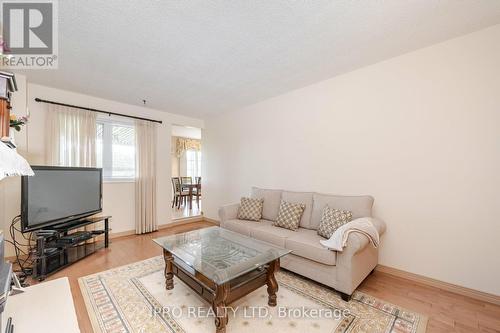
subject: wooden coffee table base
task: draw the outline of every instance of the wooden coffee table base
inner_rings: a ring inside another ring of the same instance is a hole
[[[206,300],[212,304],[212,309],[216,315],[215,324],[217,333],[224,333],[228,320],[228,312],[225,307],[231,303],[261,287],[267,284],[268,300],[268,306],[277,306],[277,298],[278,284],[275,277],[275,272],[279,271],[279,259],[274,260],[260,269],[256,269],[248,273],[222,284],[216,284],[202,274],[196,271],[192,272],[188,269],[178,264],[171,253],[167,250],[163,250],[165,265],[166,290],[170,290],[174,288],[173,279],[174,275],[184,282],[194,291]]]

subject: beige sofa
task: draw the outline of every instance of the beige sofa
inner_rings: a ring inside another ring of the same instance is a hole
[[[225,228],[293,251],[281,259],[281,267],[309,278],[333,288],[340,292],[344,300],[349,300],[352,293],[366,277],[376,266],[378,262],[378,250],[370,244],[366,236],[359,234],[350,234],[347,245],[342,252],[331,251],[323,247],[319,242],[323,238],[316,233],[319,225],[323,210],[326,205],[335,208],[350,210],[353,214],[353,219],[361,217],[372,217],[373,196],[342,196],[330,195],[308,192],[297,192],[262,189],[253,187],[251,197],[264,199],[263,210],[263,219],[258,222],[241,220],[237,219],[239,204],[226,205],[219,209],[220,225]],[[272,222],[276,220],[281,200],[289,202],[304,203],[306,207],[300,222],[300,228],[296,231],[273,226]],[[379,219],[373,218],[373,223],[381,236],[385,231],[385,223]]]

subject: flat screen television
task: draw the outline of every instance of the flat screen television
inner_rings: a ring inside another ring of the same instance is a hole
[[[35,176],[22,176],[21,203],[21,223],[23,232],[32,231],[57,225],[62,226],[78,219],[102,212],[102,168],[74,167],[32,166]]]

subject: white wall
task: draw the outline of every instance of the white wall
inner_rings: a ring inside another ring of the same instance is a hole
[[[172,136],[188,138],[197,139],[201,139],[201,128],[190,127],[182,126],[172,125]]]
[[[380,260],[381,264],[487,292],[500,296],[500,24],[491,28],[410,53],[276,97],[254,105],[207,120],[203,131],[204,181],[204,212],[208,218],[217,218],[217,208],[223,204],[238,201],[240,196],[248,194],[252,185],[293,190],[315,191],[347,195],[370,194],[375,197],[374,213],[387,222],[388,230],[383,238]]]
[[[174,177],[179,177],[180,175],[180,161],[179,156],[178,158],[175,151],[176,137],[172,135],[171,142],[171,176]]]
[[[161,120],[163,124],[159,125],[158,131],[157,152],[157,216],[159,224],[166,224],[171,222],[171,153],[171,124],[181,124],[186,126],[203,127],[203,121],[166,112],[117,102],[39,85],[26,83],[26,78],[21,75],[15,75],[21,89],[14,95],[14,113],[19,114],[25,114],[27,104],[30,115],[29,125],[16,136],[16,140],[19,145],[18,151],[33,165],[45,164],[45,115],[47,111],[47,104],[34,102],[34,98],[39,98],[126,114]],[[134,195],[134,182],[125,182],[121,183],[103,183],[103,213],[113,216],[110,227],[113,233],[133,230],[135,226]],[[0,206],[3,212],[0,216],[3,228],[8,234],[8,227],[12,218],[20,212],[20,177],[3,180],[0,184]],[[9,245],[6,250],[8,255],[12,255],[12,250]]]

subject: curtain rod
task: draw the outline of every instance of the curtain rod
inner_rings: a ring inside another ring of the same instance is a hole
[[[86,107],[84,107],[68,104],[45,100],[39,98],[35,98],[35,101],[44,103],[57,105],[69,107],[85,110],[95,112],[102,113],[110,115],[114,115],[124,117],[141,120],[153,122],[157,123],[162,124],[162,120],[157,120],[145,118],[134,116],[118,113],[100,110]]]

